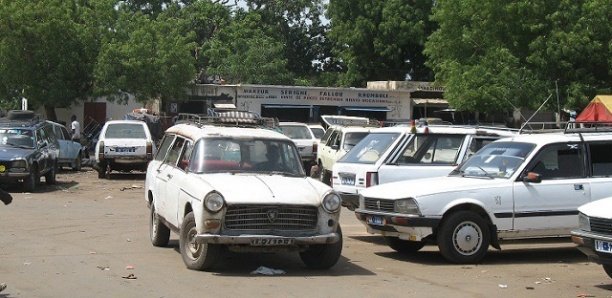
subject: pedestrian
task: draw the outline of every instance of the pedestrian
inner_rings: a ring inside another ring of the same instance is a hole
[[[80,144],[80,134],[81,136],[80,128],[80,124],[77,120],[77,119],[76,115],[72,115],[71,120],[71,127],[72,135],[71,139],[76,142],[79,142]]]

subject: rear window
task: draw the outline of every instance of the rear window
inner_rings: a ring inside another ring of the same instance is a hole
[[[307,126],[292,125],[288,125],[286,126],[280,126],[282,133],[292,139],[312,139],[312,136],[310,130]]]
[[[108,125],[107,129],[104,136],[105,138],[124,139],[146,139],[147,137],[145,131],[144,126],[140,124],[119,123],[113,124]]]
[[[337,162],[368,164],[374,164],[388,149],[399,137],[401,133],[369,133],[359,142],[345,155]]]

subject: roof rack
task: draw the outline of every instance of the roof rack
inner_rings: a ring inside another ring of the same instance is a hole
[[[564,133],[599,133],[612,132],[612,122],[608,121],[599,121],[595,122],[589,121],[579,122],[568,122],[565,128]]]
[[[247,127],[256,127],[273,128],[277,127],[278,121],[273,118],[261,117],[257,113],[246,111],[237,111],[211,112],[209,110],[209,114],[204,115],[187,113],[179,113],[176,120],[176,124],[182,123],[193,124],[200,126],[209,125],[224,126]]]
[[[41,117],[32,111],[24,110],[26,111],[18,110],[11,110],[6,113],[5,117],[0,118],[0,124],[6,127],[7,125],[24,127],[31,126],[38,123],[42,121]]]

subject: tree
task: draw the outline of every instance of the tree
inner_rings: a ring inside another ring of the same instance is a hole
[[[331,28],[328,36],[334,43],[334,52],[342,62],[344,69],[340,84],[348,86],[363,86],[367,80],[404,80],[407,74],[414,80],[428,80],[433,78],[431,71],[424,64],[425,58],[422,52],[426,38],[433,29],[432,24],[428,19],[433,1],[419,0],[412,1],[392,0],[375,1],[365,0],[331,0],[326,14],[331,21]]]
[[[91,93],[93,80],[92,71],[97,54],[97,45],[95,33],[87,25],[85,20],[103,6],[103,2],[48,0],[0,0],[0,97],[14,99],[23,97],[27,98],[32,106],[44,106],[49,119],[56,120],[54,107],[66,107],[78,100],[85,98]]]
[[[440,26],[429,38],[426,44],[427,63],[435,72],[437,82],[445,86],[445,97],[453,107],[461,110],[491,112],[518,107],[538,107],[550,94],[554,94],[556,85],[560,87],[562,96],[566,94],[580,101],[593,96],[596,88],[609,87],[611,77],[610,70],[610,27],[606,21],[612,8],[609,1],[591,0],[574,1],[566,0],[548,1],[544,0],[516,1],[505,3],[489,0],[448,0],[435,3],[433,18]],[[576,101],[565,99],[566,107],[575,108]],[[556,105],[556,101],[550,101],[550,105]]]
[[[137,101],[145,102],[151,98],[170,99],[179,99],[185,96],[185,89],[195,77],[195,62],[192,52],[196,47],[190,32],[182,32],[179,20],[172,18],[157,19],[153,16],[141,13],[120,10],[117,23],[104,38],[94,73],[96,80],[96,90],[97,94],[111,95],[110,99],[126,100],[128,94],[134,95]]]

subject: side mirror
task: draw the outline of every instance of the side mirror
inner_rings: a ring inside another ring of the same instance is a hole
[[[524,176],[523,179],[524,182],[539,183],[542,181],[541,176],[540,174],[533,172],[528,172],[527,175]]]

